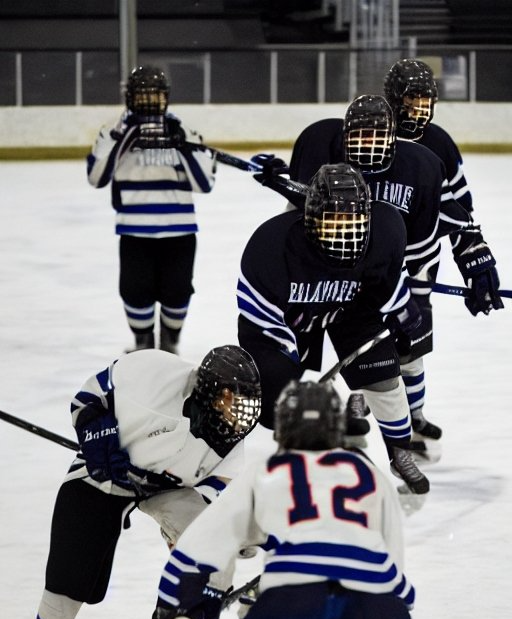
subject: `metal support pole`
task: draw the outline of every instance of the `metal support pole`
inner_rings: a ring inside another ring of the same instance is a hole
[[[325,51],[319,51],[317,61],[317,103],[325,103],[326,97],[326,55]]]
[[[348,87],[349,101],[351,101],[357,96],[358,86],[358,52],[349,52],[349,85]]]
[[[23,106],[23,90],[22,67],[22,55],[19,51],[15,55],[15,92],[16,106]]]
[[[81,51],[77,51],[75,57],[75,105],[83,105],[83,88],[82,84],[83,80],[83,56]]]
[[[468,92],[469,102],[476,102],[477,90],[477,81],[476,58],[476,51],[474,50],[469,52],[469,64],[468,73],[469,81]]]
[[[272,51],[270,55],[270,103],[274,104],[278,102],[278,51]]]
[[[203,104],[211,104],[211,68],[212,64],[211,59],[211,53],[208,52],[203,55]]]
[[[138,61],[137,24],[137,0],[119,0],[119,28],[120,50],[120,70],[121,92],[124,90],[125,81],[133,68],[137,66]]]
[[[392,43],[391,47],[396,49],[399,45],[400,33],[400,15],[399,0],[393,0],[392,5]]]

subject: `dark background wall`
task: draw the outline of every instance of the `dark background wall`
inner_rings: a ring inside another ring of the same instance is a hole
[[[173,96],[176,103],[200,103],[205,101],[205,81],[209,87],[208,101],[214,103],[271,102],[271,50],[279,50],[277,65],[279,79],[277,89],[279,102],[316,102],[318,93],[318,46],[327,46],[325,68],[325,101],[346,100],[349,95],[349,22],[335,28],[334,7],[326,12],[321,0],[138,0],[137,7],[139,61],[158,63],[168,72],[174,85]],[[119,1],[110,0],[1,0],[0,5],[0,105],[53,105],[76,104],[79,90],[82,104],[109,104],[119,102],[121,77],[119,67]],[[401,57],[408,55],[407,41],[413,36],[417,43],[417,55],[439,58],[439,66],[445,68],[448,80],[450,68],[457,65],[468,82],[471,52],[475,51],[476,101],[512,101],[512,0],[400,0],[400,32],[403,48],[383,53],[359,53],[357,69],[362,87],[373,90],[381,83],[382,69]],[[447,88],[446,96],[455,100],[468,98],[468,91]]]

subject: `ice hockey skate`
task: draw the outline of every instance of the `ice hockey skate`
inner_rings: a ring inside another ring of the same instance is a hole
[[[363,395],[358,393],[351,393],[348,399],[345,412],[346,416],[346,432],[343,443],[346,448],[351,448],[366,449],[368,445],[365,435],[370,432],[370,423],[365,417],[369,414],[370,410],[366,403]]]
[[[442,445],[439,440],[442,435],[442,429],[424,418],[421,408],[412,412],[412,422],[413,434],[410,448],[416,461],[425,464],[432,464],[436,463],[441,459],[442,451]]]
[[[412,428],[417,436],[414,438],[426,438],[434,440],[439,440],[442,435],[442,429],[436,425],[427,420],[424,416],[421,408],[411,411],[412,421]]]
[[[370,425],[368,421],[365,417],[369,414],[370,410],[365,401],[363,394],[357,393],[352,393],[348,399],[346,410],[346,424],[347,422],[346,434],[350,436],[360,436],[369,433],[370,429]]]
[[[135,333],[135,346],[125,349],[125,353],[130,353],[139,350],[151,349],[155,347],[154,332],[148,333]]]
[[[172,329],[168,327],[161,322],[160,325],[160,349],[171,353],[178,354],[178,342],[179,338],[180,330],[176,329]]]
[[[425,494],[429,492],[430,486],[429,481],[425,475],[418,469],[414,459],[413,454],[410,450],[401,448],[396,446],[392,448],[391,471],[395,476],[403,480],[411,492],[415,494]]]

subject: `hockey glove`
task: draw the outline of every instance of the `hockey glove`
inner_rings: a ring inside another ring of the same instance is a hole
[[[272,178],[280,174],[287,174],[289,170],[287,164],[281,159],[276,157],[272,154],[261,153],[256,155],[251,158],[251,161],[256,164],[262,166],[262,170],[254,175],[254,179],[256,180],[264,186],[267,186],[271,182]]]
[[[504,305],[498,291],[501,283],[495,266],[496,262],[490,249],[483,239],[481,234],[477,232],[472,243],[460,252],[459,246],[453,248],[454,257],[459,270],[466,284],[470,289],[469,295],[465,299],[465,305],[474,317],[480,312],[488,315],[492,309],[502,309]]]
[[[149,497],[160,492],[183,488],[182,479],[167,472],[161,473],[156,473],[143,469],[137,467],[130,463],[127,467],[127,478],[139,497]]]
[[[169,607],[157,606],[155,610],[152,615],[152,619],[174,619],[177,617],[186,617],[188,619],[188,615],[181,609],[174,607]]]
[[[129,462],[128,452],[120,448],[117,419],[112,412],[89,403],[79,414],[75,427],[80,447],[86,463],[87,470],[91,478],[99,482],[111,480],[122,487],[131,489],[131,484],[127,477],[127,473]]]
[[[391,312],[385,316],[385,323],[388,328],[395,337],[399,334],[403,334],[409,337],[421,326],[422,320],[421,310],[412,294],[406,304],[398,310]]]
[[[173,148],[179,149],[188,148],[186,140],[186,134],[180,123],[177,119],[172,118],[168,118],[166,121],[167,132],[169,137],[169,141]]]
[[[139,124],[136,115],[124,112],[121,116],[118,122],[114,128],[110,132],[111,138],[119,142],[124,136],[128,130],[130,128]]]
[[[226,592],[213,588],[206,584],[208,580],[208,575],[203,573],[185,573],[181,575],[178,591],[180,601],[180,607],[173,607],[159,597],[157,605],[151,619],[174,619],[177,617],[186,617],[190,619],[218,619],[222,608],[222,603],[226,596]]]

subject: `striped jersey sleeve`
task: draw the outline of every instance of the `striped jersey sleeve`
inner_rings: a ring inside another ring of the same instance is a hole
[[[270,301],[252,285],[242,271],[238,279],[237,291],[237,303],[240,315],[252,323],[262,332],[263,336],[268,337],[279,345],[295,362],[299,360],[296,336],[285,322],[284,313],[279,307]]]
[[[112,372],[116,361],[113,364],[90,378],[84,383],[80,390],[74,397],[71,403],[70,409],[74,426],[79,415],[85,406],[91,404],[106,410],[113,410],[113,392],[114,388],[112,380]]]

